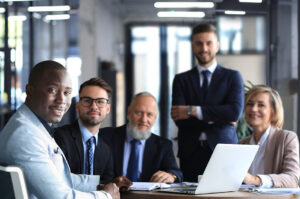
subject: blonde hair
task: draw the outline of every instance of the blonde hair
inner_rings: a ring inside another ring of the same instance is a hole
[[[256,85],[250,89],[246,94],[245,102],[245,106],[251,98],[261,93],[265,93],[269,94],[270,98],[270,102],[272,109],[272,113],[271,124],[272,126],[282,128],[284,121],[284,114],[282,102],[280,96],[277,91],[265,85]]]

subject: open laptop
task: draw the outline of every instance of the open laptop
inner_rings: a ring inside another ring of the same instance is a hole
[[[181,188],[175,188],[161,189],[157,191],[163,192],[167,192],[187,194],[202,194],[222,192],[237,191],[241,185],[244,178],[247,172],[250,167],[253,160],[259,147],[258,145],[251,145],[229,144],[218,144],[215,148],[211,157],[201,178],[198,183],[197,187]]]

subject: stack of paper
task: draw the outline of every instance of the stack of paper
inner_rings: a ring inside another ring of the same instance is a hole
[[[168,188],[172,186],[169,184],[164,183],[150,182],[133,182],[133,184],[130,188],[130,190],[135,190],[146,191],[144,190],[148,191],[161,188]]]
[[[298,188],[249,188],[248,191],[261,193],[274,194],[300,194],[300,189]]]

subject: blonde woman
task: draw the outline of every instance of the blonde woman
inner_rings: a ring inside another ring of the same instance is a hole
[[[268,86],[262,85],[257,85],[248,91],[245,101],[245,121],[252,127],[253,131],[252,135],[240,141],[239,144],[257,144],[260,146],[256,156],[247,174],[244,179],[244,184],[260,186],[267,188],[273,187],[278,188],[289,188],[298,187],[299,176],[300,172],[299,165],[299,142],[296,133],[282,129],[284,118],[282,102],[278,92]]]

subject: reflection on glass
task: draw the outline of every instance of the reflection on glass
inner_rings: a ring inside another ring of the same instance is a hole
[[[192,66],[192,60],[191,43],[190,39],[191,35],[191,27],[185,27],[171,26],[167,28],[167,49],[169,72],[169,97],[168,102],[169,100],[169,111],[170,113],[171,104],[172,86],[173,80],[176,74],[189,70]],[[172,138],[177,137],[177,128],[175,124],[169,114],[168,119],[168,123],[169,137]]]
[[[223,17],[219,17],[217,22],[218,24],[218,34],[220,42],[220,53],[229,54],[233,53],[237,54],[246,52],[255,53],[262,53],[265,49],[265,19],[263,16],[247,17],[243,16],[243,17],[239,16],[231,17],[225,16]]]
[[[153,95],[159,100],[160,84],[160,49],[159,44],[160,46],[159,40],[160,42],[159,33],[159,27],[155,26],[144,26],[140,27],[132,27],[131,31],[132,35],[132,50],[134,66],[134,89],[133,87],[134,94],[145,91],[149,92]],[[153,132],[157,134],[159,133],[159,115],[153,127]]]
[[[160,38],[160,26],[136,26],[131,28],[132,40],[132,50],[134,66],[134,94],[143,91],[147,91],[153,94],[157,99],[159,104],[161,99],[160,92],[161,87],[160,74],[161,74],[160,67],[160,49],[160,42],[162,38]],[[172,86],[173,79],[176,74],[190,69],[192,66],[191,41],[190,43],[191,29],[189,26],[168,26],[167,29],[167,64],[169,73],[168,74],[169,86],[169,90],[163,92],[168,92],[168,108],[170,113],[171,102]],[[170,138],[177,137],[177,129],[169,114],[168,117],[168,134]],[[159,116],[153,128],[154,133],[158,134],[160,129],[159,124]]]

